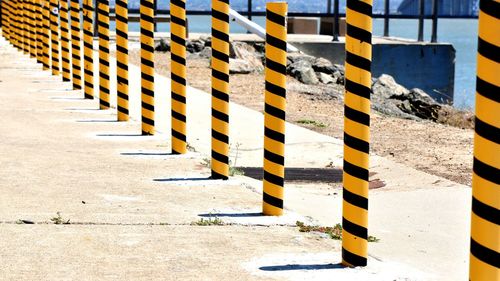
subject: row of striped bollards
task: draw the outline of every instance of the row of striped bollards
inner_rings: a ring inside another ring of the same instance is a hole
[[[479,45],[476,108],[476,128],[474,158],[470,274],[470,280],[497,280],[499,275],[500,229],[499,215],[500,161],[500,75],[500,2],[493,0],[480,0]],[[346,68],[344,144],[343,233],[342,251],[343,263],[349,266],[365,266],[367,262],[367,242],[369,151],[372,15],[371,1],[347,0]],[[285,121],[286,89],[286,23],[287,5],[283,3],[267,3],[264,166],[264,182],[263,211],[265,215],[281,215],[283,211]],[[54,75],[59,74],[57,1],[13,0],[2,2],[4,14],[2,18],[3,34],[13,45],[42,64],[45,70],[51,68]],[[229,171],[229,134],[228,130],[229,116],[229,0],[212,0],[212,178],[227,179]],[[186,153],[186,16],[184,0],[171,0],[172,36],[172,143],[173,153]],[[154,39],[153,27],[154,16],[152,0],[141,0],[141,84],[142,134],[154,134]],[[117,44],[118,120],[128,120],[128,98],[127,5],[125,1],[117,1]],[[73,54],[72,77],[69,76],[69,60],[62,60],[63,79],[72,81],[75,89],[79,88],[79,35],[79,22],[78,18],[79,7],[72,2],[71,10],[63,2],[61,9],[62,56],[69,59],[68,12],[71,11],[71,50]],[[100,109],[109,108],[109,6],[107,0],[98,3],[100,83],[99,88]],[[93,98],[92,12],[92,0],[85,0],[83,6],[85,97]]]

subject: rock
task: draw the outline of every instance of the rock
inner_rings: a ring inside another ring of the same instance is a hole
[[[322,72],[319,72],[318,75],[319,81],[324,84],[328,84],[333,83],[337,81],[338,80],[333,78],[332,76]]]
[[[203,42],[204,42],[204,46],[207,47],[211,47],[211,43],[212,39],[211,36],[203,35],[201,36],[200,36],[199,40]]]
[[[287,59],[291,61],[293,63],[301,61],[306,61],[310,63],[311,64],[313,64],[316,59],[314,56],[312,56],[300,53],[290,53],[287,55]]]
[[[248,61],[240,59],[230,59],[229,68],[230,75],[231,74],[247,74],[251,73],[255,70],[254,69],[250,63]]]
[[[397,98],[397,96],[401,96],[405,95],[409,93],[408,89],[400,85],[396,82],[392,76],[386,74],[382,74],[376,81],[372,86],[374,95],[374,98],[390,99],[391,97]]]
[[[345,78],[343,72],[342,74],[340,70],[338,70],[333,73],[333,77],[336,84],[343,85],[344,85],[345,81]]]
[[[295,62],[294,62],[289,66],[290,70],[290,74],[301,82],[305,84],[316,84],[319,82],[315,72],[314,71],[312,67],[311,63],[306,60],[299,60]]]
[[[409,92],[409,90],[398,84],[397,84],[392,76],[386,74],[382,74],[376,81],[372,86],[372,93],[371,97],[373,109],[381,113],[391,116],[416,120],[420,119],[413,115],[408,113],[402,109],[410,106],[407,104],[403,104],[404,98]]]
[[[210,59],[212,54],[212,48],[210,47],[205,47],[199,54],[199,55],[201,58],[205,58]]]
[[[337,70],[335,66],[328,60],[324,58],[320,57],[321,58],[316,58],[312,64],[313,69],[317,72],[320,72],[328,74],[332,74]]]
[[[159,43],[155,46],[155,51],[160,52],[169,52],[170,50],[170,42],[168,41],[163,40],[165,39],[160,39]]]
[[[252,67],[252,72],[261,72],[265,69],[262,60],[262,56],[260,53],[256,52],[254,47],[244,42],[234,42],[232,43],[234,54],[234,58],[248,62],[249,66]]]
[[[403,97],[404,98],[403,103],[398,106],[403,112],[411,114],[423,119],[428,119],[433,121],[437,121],[439,117],[439,112],[442,106],[439,104],[421,89],[416,88],[411,90],[408,94]],[[402,98],[399,95],[398,98]]]
[[[206,43],[200,40],[188,40],[186,44],[186,50],[191,53],[196,53],[201,52],[204,48]]]

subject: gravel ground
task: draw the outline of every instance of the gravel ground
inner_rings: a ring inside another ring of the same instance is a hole
[[[457,128],[428,121],[416,121],[384,116],[374,112],[372,116],[371,143],[371,151],[378,155],[390,158],[396,161],[423,171],[463,184],[471,185],[473,130]],[[343,110],[342,95],[343,87],[334,84],[315,86],[303,85],[293,78],[288,76],[287,111],[287,121],[294,123],[333,137],[342,138],[343,132]],[[263,74],[241,74],[231,75],[231,101],[262,112],[263,106],[264,78]],[[188,57],[188,82],[190,86],[209,92],[211,88],[209,60],[192,55]],[[165,76],[170,76],[170,53],[156,53],[155,54],[155,70]],[[140,66],[140,57],[139,50],[130,50],[130,62]]]

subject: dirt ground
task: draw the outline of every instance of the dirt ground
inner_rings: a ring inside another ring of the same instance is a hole
[[[432,174],[437,175],[462,184],[471,185],[473,131],[427,121],[416,121],[384,116],[374,112],[371,125],[371,150],[374,154],[391,158],[395,161]],[[341,99],[343,87],[335,84],[320,86],[324,89],[338,94],[325,94],[326,91],[306,94],[301,91],[305,86],[293,78],[288,76],[287,109],[287,120],[295,124],[306,127],[318,132],[341,139],[343,135],[343,103]],[[262,112],[264,107],[264,78],[263,74],[241,74],[231,75],[231,101]],[[211,85],[210,79],[211,75],[209,60],[195,56],[188,56],[188,85],[210,93]],[[157,53],[155,55],[155,70],[165,76],[170,76],[170,53]],[[130,62],[140,66],[140,57],[139,50],[130,50]]]

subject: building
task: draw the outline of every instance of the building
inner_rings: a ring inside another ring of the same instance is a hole
[[[438,0],[439,12],[438,14],[441,16],[472,16],[476,15],[475,6],[475,0]],[[419,0],[404,0],[398,8],[398,13],[406,15],[419,15]],[[433,0],[425,0],[425,14],[430,15],[432,12]]]

